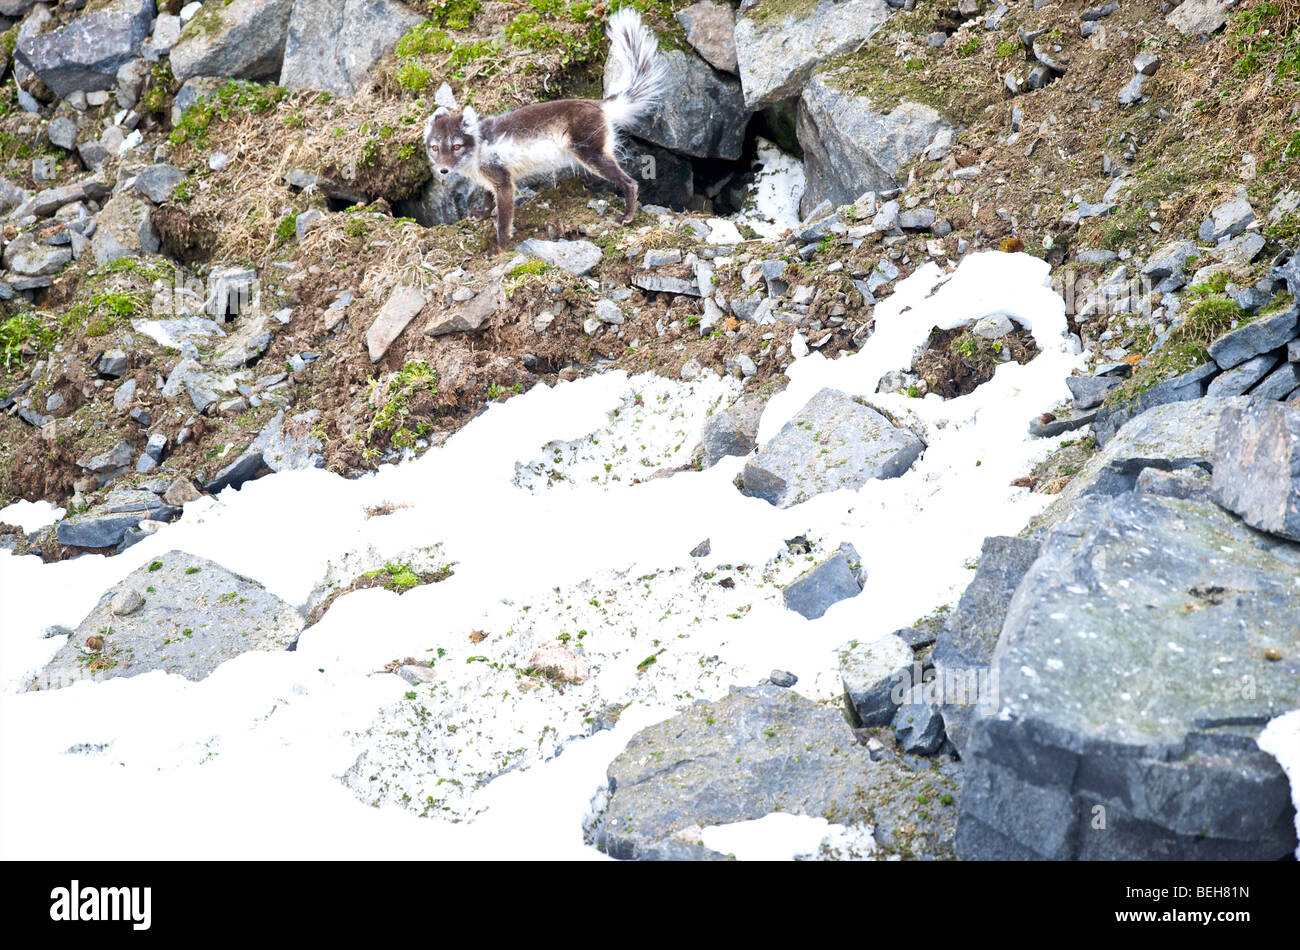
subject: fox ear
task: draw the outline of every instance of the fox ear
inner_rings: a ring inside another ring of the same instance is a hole
[[[431,117],[433,119],[441,118],[450,114],[450,110],[445,106],[441,106],[435,110],[435,111]]]
[[[464,128],[467,133],[472,134],[476,133],[479,118],[475,109],[471,106],[466,106],[462,113],[462,123]]]

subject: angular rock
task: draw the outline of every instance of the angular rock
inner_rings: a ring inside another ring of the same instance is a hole
[[[1203,222],[1198,231],[1198,238],[1204,242],[1214,242],[1226,237],[1230,238],[1242,233],[1255,217],[1245,190],[1241,190],[1234,198],[1219,204],[1212,210],[1210,218]]]
[[[1151,467],[1142,469],[1137,478],[1134,491],[1184,500],[1191,500],[1205,502],[1212,501],[1211,476],[1202,468],[1194,467],[1169,471]]]
[[[750,111],[777,104],[798,94],[817,65],[830,57],[859,46],[883,24],[889,12],[886,0],[852,0],[837,3],[832,0],[820,0],[814,7],[768,15],[762,7],[742,12],[736,20],[735,41],[739,73],[746,106]]]
[[[77,126],[72,120],[66,117],[61,116],[51,120],[47,129],[47,136],[52,144],[70,152],[75,146],[77,131]]]
[[[158,236],[153,227],[150,206],[144,201],[124,192],[113,196],[104,206],[97,218],[97,226],[91,242],[91,249],[96,265],[101,266],[123,257],[157,253],[160,246]]]
[[[1219,368],[1213,361],[1173,378],[1156,384],[1129,401],[1102,406],[1097,412],[1092,431],[1099,445],[1104,445],[1129,420],[1153,408],[1166,404],[1199,399],[1204,396],[1210,380],[1218,373]]]
[[[1154,251],[1142,269],[1142,274],[1158,282],[1173,274],[1181,274],[1189,258],[1198,252],[1196,244],[1189,240],[1178,240],[1164,245]]]
[[[891,730],[903,751],[917,755],[932,755],[939,751],[945,738],[944,721],[937,708],[929,702],[905,702],[898,710],[891,724]]]
[[[1295,849],[1294,809],[1285,775],[1274,759],[1259,750],[1253,739],[1270,719],[1300,704],[1300,599],[1295,596],[1300,547],[1255,532],[1216,506],[1132,492],[1110,498],[1092,497],[1044,539],[1042,551],[1012,599],[994,659],[998,690],[980,702],[967,745],[957,847],[962,859],[1282,859]],[[1266,660],[1269,650],[1281,650],[1282,662]],[[1233,557],[1206,556],[1228,549]]]
[[[920,681],[921,664],[915,663],[912,649],[897,635],[892,634],[871,642],[853,641],[840,648],[840,672],[845,691],[846,714],[855,726],[877,727],[889,725],[913,684]]]
[[[602,250],[593,243],[584,240],[568,241],[570,240],[552,241],[537,239],[529,239],[520,243],[517,251],[539,259],[575,276],[586,276],[602,259]]]
[[[1214,32],[1220,28],[1226,21],[1230,4],[1229,0],[1185,0],[1166,17],[1166,22],[1185,35],[1203,36]]]
[[[5,246],[3,256],[4,265],[15,274],[27,276],[42,276],[56,274],[73,259],[70,247],[51,246],[41,243],[35,232],[25,232]]]
[[[228,3],[207,3],[184,27],[169,57],[173,76],[183,82],[193,77],[210,77],[255,79],[277,79],[280,75],[293,0],[232,0]]]
[[[665,275],[656,275],[640,273],[632,275],[631,282],[634,286],[650,292],[700,297],[700,293],[694,281]]]
[[[721,858],[698,842],[701,827],[762,818],[774,811],[824,818],[853,827],[870,820],[878,846],[885,852],[932,857],[949,856],[953,808],[918,803],[914,783],[925,783],[936,799],[959,791],[950,768],[931,769],[932,762],[901,757],[885,749],[873,754],[854,742],[853,734],[838,713],[781,687],[771,685],[738,690],[722,700],[694,705],[666,721],[639,732],[607,769],[611,800],[596,830],[597,843],[609,856],[620,859]]]
[[[756,394],[747,394],[727,409],[710,417],[704,426],[700,439],[704,450],[704,468],[710,468],[726,456],[747,456],[756,446],[759,423],[766,400]]]
[[[1222,413],[1229,408],[1240,408],[1250,403],[1247,397],[1207,397],[1155,407],[1131,419],[1108,440],[1102,450],[1091,457],[1042,516],[1041,523],[1049,526],[1069,516],[1079,505],[1083,496],[1094,494],[1111,495],[1130,492],[1144,469],[1175,471],[1199,468],[1207,471],[1213,466],[1214,444]]]
[[[105,503],[86,512],[59,522],[56,528],[56,537],[60,544],[95,549],[117,547],[128,530],[137,527],[142,520],[169,521],[178,516],[181,510],[167,505],[152,492],[127,490],[113,493]]]
[[[17,60],[37,75],[56,96],[64,99],[75,91],[105,90],[116,86],[118,69],[137,55],[154,19],[155,7],[153,0],[112,0],[81,14],[64,27],[40,32],[20,31],[14,53]]]
[[[912,431],[892,424],[884,415],[841,392],[823,388],[747,463],[742,473],[743,491],[784,509],[823,492],[847,488],[856,490],[873,478],[896,478],[908,470],[925,446]]]
[[[926,148],[940,130],[954,126],[930,106],[904,100],[887,113],[881,113],[869,98],[855,96],[833,87],[821,76],[815,76],[802,91],[796,119],[796,133],[804,154],[808,185],[800,206],[805,212],[825,200],[834,205],[847,205],[865,191],[886,191],[900,187],[897,175],[901,166]]]
[[[1281,365],[1250,390],[1250,396],[1256,399],[1273,400],[1279,400],[1287,398],[1293,391],[1300,387],[1300,364],[1288,362]]]
[[[176,187],[185,177],[184,173],[171,165],[163,164],[155,164],[142,169],[136,176],[135,189],[157,205],[167,201]]]
[[[1227,397],[1240,395],[1244,393],[1266,376],[1280,362],[1279,357],[1273,354],[1263,354],[1252,358],[1221,374],[1213,379],[1207,388],[1206,395]]]
[[[1300,542],[1300,410],[1270,402],[1255,402],[1245,408],[1229,408],[1223,414],[1216,434],[1213,479],[1214,498],[1221,505],[1236,513],[1250,526]]]
[[[833,556],[805,573],[783,589],[784,605],[809,620],[820,618],[835,603],[859,595],[863,586],[863,579],[860,574],[860,563],[852,563],[849,556],[838,550]]]
[[[376,362],[384,356],[392,342],[398,337],[413,318],[423,309],[427,302],[419,288],[400,283],[392,292],[364,337],[371,362]]]
[[[1287,345],[1288,341],[1300,334],[1300,307],[1294,307],[1284,312],[1259,319],[1231,331],[1212,342],[1208,348],[1209,354],[1221,369],[1229,369],[1239,365],[1252,358]]]
[[[661,49],[658,54],[663,76],[663,92],[658,103],[627,127],[627,131],[639,138],[675,151],[699,158],[720,158],[732,160],[740,157],[749,116],[739,80],[717,71],[691,52]],[[613,59],[607,62],[604,80],[606,92],[619,78]]]
[[[1123,381],[1117,377],[1091,377],[1071,376],[1066,379],[1067,385],[1071,392],[1075,408],[1082,410],[1091,409],[1101,405],[1109,391]]]
[[[214,562],[175,549],[136,569],[105,595],[31,685],[30,689],[55,689],[80,681],[133,676],[156,670],[177,674],[191,681],[203,680],[224,662],[250,650],[284,650],[294,642],[305,621],[299,612],[254,581],[232,572]],[[127,616],[114,614],[111,604],[121,591],[151,589],[143,605]],[[81,647],[90,634],[103,637],[102,649],[87,656]]]
[[[505,265],[500,265],[489,272],[486,284],[468,299],[456,300],[454,295],[451,303],[436,313],[424,331],[427,336],[438,336],[450,333],[476,331],[505,304],[505,292],[502,285],[503,275],[506,269]]]
[[[422,17],[402,4],[385,0],[294,0],[288,24],[279,84],[292,89],[304,88],[322,89],[341,96],[349,96],[359,91],[371,69]]]
[[[735,12],[732,7],[707,0],[703,0],[676,12],[675,17],[685,29],[687,42],[714,68],[735,74],[738,70],[735,36]]]
[[[286,418],[282,409],[260,430],[257,436],[241,455],[217,473],[215,477],[203,485],[203,492],[215,495],[227,488],[239,489],[247,482],[269,473],[324,466],[323,443],[314,428],[320,410],[311,410]]]
[[[992,659],[1009,605],[1017,588],[1038,556],[1040,547],[1037,541],[1013,537],[989,537],[984,540],[975,576],[962,595],[957,607],[938,633],[931,657],[936,679],[922,691],[942,716],[946,734],[960,753],[964,749],[976,703],[982,693],[990,688]]]

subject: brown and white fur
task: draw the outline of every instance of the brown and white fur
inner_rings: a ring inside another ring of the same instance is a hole
[[[610,56],[621,67],[610,94],[601,100],[569,99],[534,104],[481,119],[469,105],[457,113],[441,107],[427,121],[424,140],[430,162],[441,176],[457,173],[488,189],[495,196],[498,251],[504,249],[512,231],[515,183],[519,180],[581,166],[621,188],[626,208],[620,222],[627,223],[635,215],[638,190],[637,181],[623,171],[616,158],[617,130],[632,123],[657,101],[662,83],[656,36],[642,24],[638,13],[629,7],[616,12],[609,20]]]

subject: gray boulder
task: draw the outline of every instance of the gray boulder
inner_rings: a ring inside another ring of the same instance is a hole
[[[1231,4],[1230,0],[1183,0],[1166,18],[1166,22],[1186,35],[1203,36],[1215,32],[1225,23]]]
[[[1072,376],[1066,378],[1066,383],[1072,394],[1074,407],[1080,410],[1091,409],[1101,405],[1109,391],[1122,382],[1119,378],[1111,376]]]
[[[866,191],[887,191],[901,186],[896,176],[902,165],[925,149],[940,130],[955,127],[930,106],[906,101],[883,113],[867,98],[855,96],[829,84],[823,76],[815,76],[802,91],[796,119],[796,132],[804,154],[808,185],[800,207],[805,214],[825,200],[834,205],[849,204]]]
[[[830,558],[806,572],[783,589],[784,606],[810,620],[820,617],[835,603],[858,595],[861,591],[865,581],[857,552],[849,545],[845,545]]]
[[[939,751],[945,739],[944,721],[935,705],[927,702],[905,702],[898,710],[891,724],[891,729],[899,745],[905,752],[917,755],[932,755]]]
[[[1254,357],[1287,345],[1288,341],[1300,334],[1300,307],[1294,307],[1281,313],[1257,319],[1225,334],[1209,345],[1209,354],[1222,369],[1230,369]]]
[[[423,294],[418,287],[406,284],[399,284],[393,290],[366,334],[365,340],[371,362],[377,362],[387,351],[392,342],[397,338],[415,316],[423,309],[427,302]]]
[[[580,240],[571,241],[567,240],[553,241],[538,239],[529,239],[520,243],[517,249],[520,253],[532,256],[575,276],[585,276],[599,263],[603,255],[601,249],[590,241]]]
[[[1270,719],[1300,705],[1300,599],[1295,596],[1300,547],[1257,533],[1217,506],[1131,491],[1112,498],[1088,497],[1070,519],[1048,534],[1039,557],[1013,596],[993,660],[998,687],[979,703],[964,757],[966,768],[957,844],[962,859],[1233,859],[1278,860],[1296,848],[1295,814],[1285,773],[1253,740]],[[1228,549],[1233,557],[1206,556]]]
[[[703,0],[676,12],[675,17],[684,27],[687,41],[706,61],[716,69],[735,74],[738,69],[735,36],[735,12],[732,7],[707,0]]]
[[[352,95],[360,89],[373,65],[423,18],[403,5],[389,0],[294,0],[289,20],[279,83],[288,88],[322,89],[343,96]]]
[[[89,91],[116,88],[118,69],[136,56],[154,21],[155,7],[153,0],[112,0],[82,14],[64,27],[41,32],[20,31],[15,49],[15,58],[40,78],[56,96],[65,98],[77,90]]]
[[[1300,542],[1300,410],[1272,402],[1255,401],[1247,407],[1227,409],[1222,415],[1216,435],[1212,485],[1215,501],[1239,515],[1249,526]]]
[[[752,393],[743,396],[727,409],[712,416],[706,422],[701,435],[701,441],[704,451],[704,468],[710,468],[726,456],[746,456],[756,447],[758,426],[766,399]]]
[[[1249,394],[1256,399],[1271,400],[1280,400],[1285,399],[1300,386],[1300,365],[1288,362],[1278,367],[1252,389]]]
[[[265,425],[243,453],[203,486],[203,491],[209,494],[216,494],[228,487],[237,489],[247,482],[268,473],[309,468],[324,467],[323,444],[314,427],[320,414],[319,410],[309,410],[287,418],[282,409]]]
[[[844,691],[845,708],[849,719],[855,726],[878,727],[890,724],[903,700],[921,680],[921,665],[915,662],[912,648],[895,633],[871,642],[852,641],[840,649],[840,670]]]
[[[628,132],[644,140],[694,157],[736,159],[740,157],[749,115],[741,90],[740,82],[733,77],[716,71],[693,53],[676,50],[661,50],[658,56],[663,70],[664,86],[659,103],[627,127]],[[607,62],[604,80],[606,90],[618,77],[613,61]]]
[[[1071,515],[1086,494],[1114,495],[1132,490],[1144,469],[1157,469],[1170,472],[1198,468],[1208,471],[1213,465],[1215,440],[1222,415],[1228,408],[1242,408],[1250,402],[1247,397],[1207,397],[1201,399],[1172,403],[1156,407],[1137,416],[1126,424],[1107,442],[1102,450],[1091,457],[1042,516],[1041,525],[1054,524]]]
[[[753,110],[777,104],[798,94],[818,64],[833,56],[859,46],[883,24],[889,12],[886,0],[820,0],[815,5],[787,12],[771,13],[762,5],[743,11],[736,20],[735,41],[738,66],[746,107]]]
[[[841,392],[823,388],[746,464],[742,474],[743,491],[784,509],[824,492],[847,488],[856,490],[873,478],[895,478],[905,473],[925,448],[922,442],[912,431],[894,424],[878,411]]]
[[[1255,217],[1246,193],[1243,188],[1234,198],[1219,204],[1212,210],[1210,218],[1203,222],[1198,231],[1198,238],[1205,242],[1217,241],[1226,237],[1230,238],[1242,233]]]
[[[160,246],[159,239],[153,227],[150,206],[147,202],[126,192],[116,194],[106,203],[97,218],[97,227],[91,242],[91,252],[98,267],[123,257],[157,253]]]
[[[185,177],[183,172],[171,165],[161,163],[148,166],[136,174],[135,189],[157,205],[167,201],[177,186]]]
[[[4,266],[16,274],[27,276],[37,276],[50,275],[57,273],[72,260],[72,250],[65,246],[51,246],[40,242],[35,232],[24,232],[4,247],[3,258]]]
[[[129,529],[136,528],[142,520],[169,521],[179,515],[181,509],[168,506],[154,493],[141,490],[125,490],[112,493],[104,503],[84,513],[59,522],[56,528],[56,537],[60,544],[95,549],[117,547]],[[131,461],[128,453],[126,464]]]
[[[277,79],[280,75],[293,0],[232,0],[228,3],[208,3],[184,25],[179,39],[170,52],[170,64],[174,77],[182,82],[193,77],[209,77],[259,79]]]
[[[467,218],[472,212],[483,213],[489,206],[486,191],[465,177],[457,175],[431,175],[416,196],[398,201],[393,208],[397,215],[413,218],[423,226],[428,227],[452,223]]]
[[[1162,381],[1147,389],[1131,400],[1105,405],[1098,409],[1092,425],[1092,432],[1098,444],[1104,446],[1117,431],[1130,420],[1156,407],[1167,404],[1200,399],[1205,395],[1210,381],[1219,371],[1219,366],[1211,361],[1171,379]]]
[[[1243,394],[1267,375],[1279,363],[1279,357],[1271,353],[1267,353],[1249,359],[1214,378],[1207,388],[1207,396],[1234,396]]]
[[[709,826],[762,818],[774,811],[817,817],[852,826],[871,823],[878,846],[887,853],[949,858],[957,788],[953,766],[897,756],[883,748],[873,755],[860,745],[838,712],[776,685],[737,690],[717,702],[695,704],[678,715],[638,733],[607,769],[611,799],[596,828],[596,842],[609,856],[620,859],[720,858],[699,843],[700,830]]]
[[[945,732],[959,752],[963,751],[969,732],[969,724],[981,691],[987,689],[990,681],[990,665],[1011,598],[1039,554],[1039,542],[1027,539],[1000,536],[985,538],[975,576],[962,595],[956,609],[939,632],[930,658],[936,670],[932,698],[944,722]]]
[[[83,680],[103,680],[161,670],[195,681],[204,679],[224,662],[250,650],[284,650],[292,644],[304,623],[302,614],[255,582],[208,560],[175,549],[140,567],[107,592],[29,688],[55,689]],[[127,591],[144,592],[141,605],[123,616],[113,611],[113,600]],[[102,637],[102,647],[89,652],[84,649],[88,636]]]

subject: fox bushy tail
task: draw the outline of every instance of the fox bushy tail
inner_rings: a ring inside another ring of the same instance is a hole
[[[611,16],[608,27],[610,42],[610,59],[617,67],[614,79],[603,102],[605,112],[614,126],[626,126],[644,114],[660,97],[664,80],[662,66],[656,55],[658,38],[641,22],[640,14],[632,7],[624,7]]]

